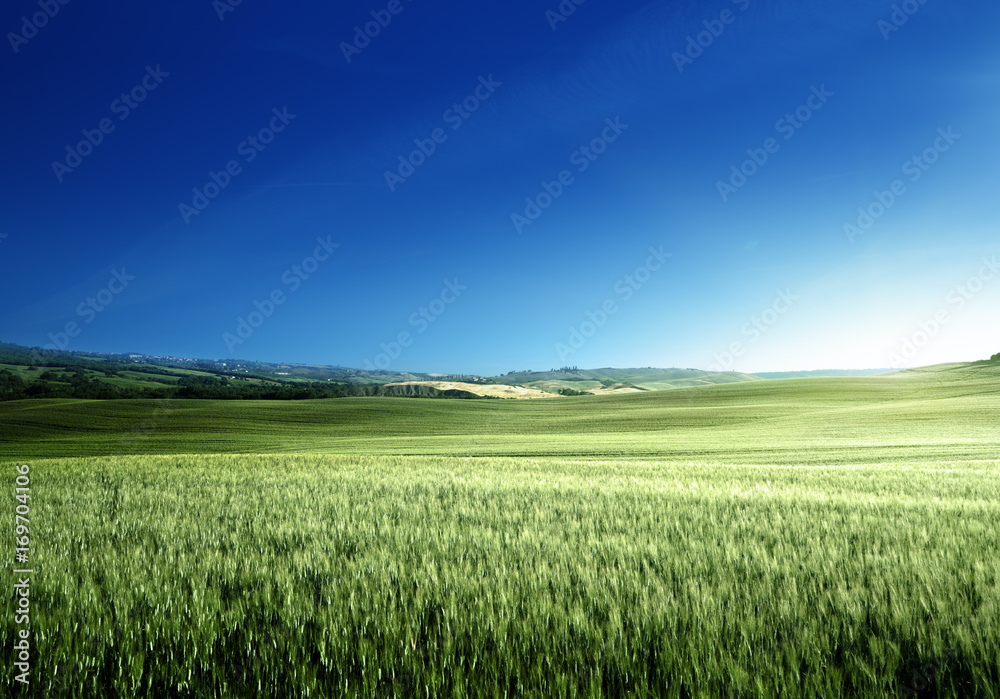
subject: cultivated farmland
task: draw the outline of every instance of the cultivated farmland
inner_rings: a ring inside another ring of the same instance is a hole
[[[34,684],[26,696],[394,696],[879,697],[896,695],[996,697],[1000,691],[1000,429],[1000,365],[979,362],[870,378],[788,379],[631,394],[523,401],[462,401],[380,398],[288,402],[18,401],[0,405],[4,439],[1,481],[13,493],[16,463],[32,465]],[[3,646],[13,646],[13,620],[5,617],[0,630]],[[2,532],[6,551],[14,546],[9,528]]]

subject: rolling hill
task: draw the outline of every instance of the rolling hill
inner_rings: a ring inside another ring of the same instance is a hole
[[[1000,436],[996,417],[1000,412],[1000,360],[920,368],[877,376],[753,381],[622,394],[521,401],[460,401],[381,397],[294,401],[132,400],[23,400],[0,403],[0,459],[126,454],[279,453],[408,454],[527,456],[631,457],[738,463],[851,463],[857,458],[901,461],[908,458],[993,459],[1000,457]]]
[[[367,395],[401,395],[435,397],[540,397],[572,392],[599,394],[671,389],[680,387],[760,380],[758,376],[734,372],[710,372],[691,369],[616,369],[528,371],[493,377],[358,369],[336,366],[267,363],[244,360],[212,360],[119,353],[100,354],[31,348],[0,342],[0,401],[18,398],[96,398],[100,399],[173,398],[303,399]],[[426,388],[380,388],[389,385],[422,385]],[[443,389],[437,383],[463,384]]]

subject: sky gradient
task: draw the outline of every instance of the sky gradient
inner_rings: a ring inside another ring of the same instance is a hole
[[[1000,157],[1000,7],[991,2],[681,2],[530,1],[481,5],[424,0],[337,4],[186,1],[108,7],[38,0],[9,3],[0,14],[6,39],[0,64],[8,107],[3,112],[0,340],[67,349],[482,374],[573,365],[682,367],[761,371],[908,366],[981,359],[999,351]]]

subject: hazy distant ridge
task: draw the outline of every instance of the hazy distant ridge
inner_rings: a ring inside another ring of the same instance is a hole
[[[843,369],[833,369],[798,371],[774,372],[755,372],[754,375],[765,379],[801,378],[818,377],[835,377],[868,376],[895,371],[897,369],[883,368],[878,369],[861,369],[857,370]]]

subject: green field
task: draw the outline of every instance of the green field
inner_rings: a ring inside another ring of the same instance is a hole
[[[310,453],[415,455],[636,457],[760,464],[845,464],[911,460],[992,459],[1000,457],[1000,430],[996,421],[1000,404],[1000,362],[985,362],[873,377],[788,379],[674,389],[667,391],[529,401],[461,401],[402,398],[351,398],[294,402],[264,401],[23,400],[0,403],[0,421],[5,426],[0,455],[15,459],[123,454]]]
[[[872,377],[759,381],[619,395],[516,401],[351,398],[314,401],[125,401],[29,400],[0,403],[0,482],[13,497],[17,463],[31,466],[33,683],[24,696],[510,697],[514,696],[759,697],[999,697],[1000,678],[1000,362],[979,362]],[[0,642],[12,648],[14,619],[5,613]],[[15,685],[9,662],[3,666],[3,688]],[[9,526],[0,537],[9,552],[15,547]]]

